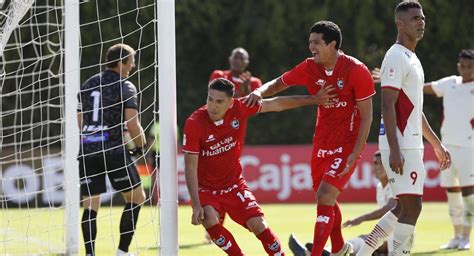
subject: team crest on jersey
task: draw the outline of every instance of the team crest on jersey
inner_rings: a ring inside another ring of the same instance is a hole
[[[239,121],[236,119],[235,119],[231,121],[231,125],[234,129],[238,129],[240,124],[239,125]]]
[[[337,85],[339,89],[342,89],[344,85],[344,80],[342,79],[338,79],[337,81]]]

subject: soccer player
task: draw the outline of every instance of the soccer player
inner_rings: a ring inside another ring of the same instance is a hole
[[[470,236],[474,212],[474,177],[473,173],[474,139],[474,49],[464,49],[459,53],[457,67],[460,76],[451,76],[443,78],[437,81],[425,84],[424,91],[427,94],[434,94],[439,97],[443,97],[444,117],[441,130],[441,135],[443,143],[445,144],[452,156],[452,166],[447,170],[441,173],[441,186],[446,188],[447,194],[449,211],[454,229],[455,236],[445,245],[441,246],[442,249],[458,249],[463,250],[470,249]]]
[[[244,129],[239,125],[249,117],[258,113],[283,110],[311,104],[326,104],[327,100],[334,96],[330,91],[335,89],[327,85],[315,96],[296,96],[280,97],[262,100],[252,107],[247,107],[243,102],[243,98],[234,99],[234,85],[228,79],[218,78],[209,83],[207,104],[192,113],[185,123],[183,141],[183,150],[185,154],[185,174],[193,211],[191,224],[196,225],[202,224],[211,237],[214,243],[229,255],[244,255],[230,232],[218,221],[225,212],[237,223],[253,232],[260,241],[268,255],[284,255],[279,241],[267,225],[261,209],[242,176],[242,168],[240,163],[241,147],[241,137]]]
[[[425,18],[420,2],[400,2],[395,9],[395,21],[398,32],[396,43],[388,50],[384,58],[381,69],[382,105],[382,119],[379,140],[379,147],[381,152],[383,165],[389,169],[387,173],[393,193],[398,199],[397,206],[383,216],[366,239],[364,244],[357,255],[371,255],[393,232],[393,255],[409,255],[412,247],[415,226],[421,210],[424,181],[426,174],[423,164],[423,135],[433,147],[436,155],[440,162],[440,169],[443,170],[450,166],[450,155],[429,125],[422,111],[423,97],[424,72],[421,64],[415,53],[416,44],[423,37],[425,25]]]
[[[137,91],[135,86],[130,82],[126,80],[130,72],[135,66],[135,50],[127,44],[116,44],[109,48],[106,55],[106,69],[102,72],[93,76],[84,82],[78,95],[79,104],[77,112],[78,121],[81,132],[81,143],[78,160],[79,164],[81,192],[84,210],[81,223],[86,252],[87,255],[95,255],[94,249],[97,230],[96,220],[100,202],[100,194],[106,192],[106,177],[107,175],[113,188],[121,192],[126,202],[120,221],[120,239],[116,255],[126,255],[133,236],[141,206],[145,199],[145,194],[136,168],[127,150],[122,136],[126,126],[136,147],[132,153],[137,156],[141,156],[145,147],[145,136],[138,117]]]
[[[233,49],[229,58],[229,62],[230,70],[214,70],[211,75],[209,82],[217,78],[225,78],[229,80],[234,83],[235,87],[235,92],[234,97],[242,97],[248,95],[252,91],[260,87],[262,83],[260,79],[251,75],[250,71],[246,70],[250,62],[248,53],[242,46],[237,48]]]
[[[394,207],[396,203],[392,193],[391,188],[388,183],[387,173],[382,164],[381,155],[380,150],[374,153],[373,161],[375,177],[379,180],[376,189],[376,201],[379,208],[350,220],[343,223],[343,227],[350,227],[358,225],[364,222],[381,218],[386,213]],[[289,244],[290,248],[295,255],[296,256],[302,256],[309,255],[312,247],[312,243],[308,243],[303,247],[293,234],[290,237]],[[353,253],[357,253],[360,249],[364,242],[364,239],[368,236],[365,234],[356,238],[346,241],[351,244],[353,248]],[[375,251],[374,255],[387,255],[389,252],[389,248],[385,242],[384,244]]]
[[[351,252],[350,244],[344,242],[341,231],[342,214],[337,199],[353,172],[358,162],[369,132],[372,119],[372,97],[375,93],[373,81],[369,71],[365,65],[358,60],[345,54],[340,50],[342,39],[341,29],[334,23],[329,21],[319,21],[312,26],[309,36],[309,49],[313,58],[307,58],[295,67],[278,78],[266,83],[261,87],[249,94],[245,102],[250,106],[267,96],[273,95],[293,85],[304,85],[310,94],[315,94],[326,85],[334,85],[337,96],[329,100],[328,105],[318,105],[316,125],[313,140],[313,147],[311,163],[312,169],[313,187],[317,195],[317,213],[314,236],[312,255],[321,255],[329,236],[331,237],[332,247],[332,253],[343,255]]]

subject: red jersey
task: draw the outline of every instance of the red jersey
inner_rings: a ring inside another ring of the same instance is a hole
[[[331,99],[331,103],[326,106],[318,105],[317,116],[313,141],[314,147],[320,147],[331,148],[331,146],[336,145],[355,143],[358,135],[360,123],[360,114],[357,107],[357,101],[361,101],[369,98],[375,94],[374,82],[368,69],[365,65],[356,59],[341,52],[332,74],[327,74],[325,68],[320,64],[316,64],[313,58],[308,58],[296,66],[291,70],[283,74],[281,78],[285,85],[300,85],[305,86],[311,95],[315,95],[325,85],[334,85],[337,96]]]
[[[236,77],[232,76],[232,74],[230,70],[214,70],[212,74],[211,75],[209,82],[215,79],[220,78],[224,78],[234,83],[235,87],[235,92],[239,92],[242,81],[239,77]],[[253,91],[258,88],[261,87],[262,83],[260,79],[252,76],[250,82],[249,87],[250,85],[250,91]],[[247,95],[245,95],[236,95],[239,97],[243,97]]]
[[[183,141],[183,152],[193,154],[198,154],[198,182],[200,188],[215,190],[225,189],[241,181],[242,168],[240,162],[242,137],[245,132],[241,124],[249,117],[259,112],[261,106],[257,104],[251,108],[242,103],[243,98],[239,98],[234,100],[233,106],[227,112],[222,120],[215,122],[211,120],[208,114],[206,105],[193,112],[185,123]]]

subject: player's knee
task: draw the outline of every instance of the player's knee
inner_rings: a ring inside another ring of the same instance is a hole
[[[246,224],[252,232],[256,235],[258,235],[264,231],[268,228],[268,226],[264,218],[262,217],[254,217],[250,219],[249,219]]]

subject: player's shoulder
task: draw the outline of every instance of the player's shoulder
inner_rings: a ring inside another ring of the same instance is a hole
[[[451,76],[445,77],[438,80],[438,81],[436,82],[445,84],[456,85],[462,83],[462,77],[460,76],[453,75]]]
[[[223,77],[224,77],[230,72],[227,70],[217,70],[219,69],[215,70],[212,72],[212,76],[216,78]]]
[[[408,64],[410,60],[414,55],[415,57],[415,53],[411,52],[410,50],[399,44],[393,44],[387,51],[384,57],[384,61],[382,62],[395,62],[401,64],[405,63]]]
[[[187,119],[186,121],[189,122],[194,122],[199,123],[203,122],[206,118],[208,114],[207,110],[206,105],[204,105],[197,109],[193,112],[190,115]]]

